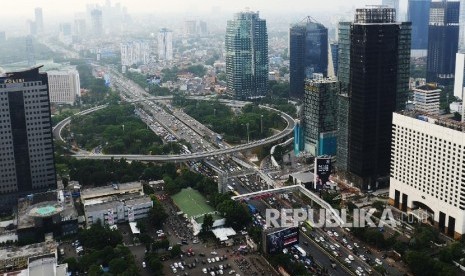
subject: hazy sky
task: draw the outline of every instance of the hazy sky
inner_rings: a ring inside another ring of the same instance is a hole
[[[196,12],[202,12],[211,11],[213,7],[218,7],[223,11],[241,10],[245,7],[250,7],[251,10],[258,10],[266,12],[281,11],[286,11],[313,10],[317,11],[328,10],[340,10],[346,8],[361,7],[367,4],[380,4],[382,0],[111,0],[111,4],[120,3],[128,8],[129,13],[170,12],[180,11],[184,13],[189,11]],[[105,0],[46,0],[1,0],[0,17],[24,16],[33,17],[33,9],[36,7],[42,7],[44,12],[44,17],[50,15],[55,15],[72,14],[76,12],[84,11],[86,3],[94,3],[105,4]]]

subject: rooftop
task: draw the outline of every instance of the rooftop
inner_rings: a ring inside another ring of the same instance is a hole
[[[441,89],[437,87],[437,85],[433,83],[427,83],[427,84],[414,88],[414,90],[432,91],[436,91],[438,90],[440,91]]]
[[[35,226],[35,218],[42,218],[59,215],[62,221],[65,221],[77,219],[78,215],[77,211],[74,205],[74,202],[71,196],[64,196],[63,190],[58,190],[41,193],[33,194],[18,200],[18,229],[30,228]]]
[[[130,182],[126,183],[122,183],[110,185],[99,187],[85,189],[81,191],[81,199],[86,200],[93,198],[103,197],[108,196],[128,193],[141,192],[143,191],[143,187],[141,182]]]
[[[47,242],[38,243],[19,247],[17,246],[0,249],[0,272],[10,263],[14,263],[10,260],[20,258],[27,258],[35,256],[43,255],[48,254],[55,254],[57,249],[57,245],[55,241],[45,241]]]
[[[121,196],[119,197],[115,196],[110,198],[109,197],[107,201],[97,202],[93,203],[95,204],[91,204],[85,205],[85,212],[90,212],[110,209],[114,209],[115,208],[122,203],[126,205],[135,205],[144,204],[150,202],[151,202],[151,198],[146,195],[142,195],[136,194],[134,195]]]
[[[452,118],[442,115],[436,115],[423,112],[416,110],[411,110],[407,111],[403,111],[397,112],[398,114],[406,116],[423,121],[429,123],[448,128],[454,130],[462,132],[465,132],[465,123],[451,119]]]

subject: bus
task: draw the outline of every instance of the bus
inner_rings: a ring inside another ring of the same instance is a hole
[[[300,246],[296,244],[295,246],[294,244],[294,247],[299,253],[302,257],[306,257],[306,255],[307,255],[305,250],[303,250]]]

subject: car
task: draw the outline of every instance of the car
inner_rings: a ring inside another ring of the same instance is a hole
[[[220,259],[217,255],[217,257],[215,257],[215,259],[217,262],[221,260]]]
[[[344,238],[343,237],[342,241],[345,245],[346,244],[348,243],[346,239]]]
[[[207,274],[207,269],[206,268],[202,268],[202,272],[205,274]]]
[[[178,263],[175,262],[173,265],[174,265],[174,268],[178,268],[178,266],[179,268]]]
[[[346,257],[344,261],[348,264],[352,263],[350,262],[352,261],[347,258]]]
[[[362,276],[364,274],[358,270],[355,271],[355,272],[358,276]]]
[[[363,270],[359,265],[357,268],[358,271],[363,272]]]
[[[211,263],[211,259],[209,258],[207,258],[208,263]]]
[[[233,270],[230,270],[228,274],[230,275],[235,273],[237,271]]]
[[[375,262],[376,264],[381,265],[383,264],[381,260],[377,258],[376,257]]]
[[[323,242],[326,240],[322,237],[320,237],[320,241]]]
[[[336,243],[333,245],[338,249],[340,249],[340,245]]]
[[[335,231],[334,230],[333,234],[336,238],[337,237],[340,235]]]
[[[173,247],[171,246],[169,246],[168,249],[168,251],[171,251]]]
[[[177,273],[177,269],[175,268],[173,268],[172,271],[175,275]]]
[[[200,242],[196,239],[194,239],[192,243],[194,244],[198,244]]]
[[[223,270],[221,268],[219,271],[218,269],[219,275],[223,275]]]
[[[354,257],[352,255],[348,255],[348,259],[352,261],[354,261]]]
[[[350,244],[347,244],[347,248],[350,250],[354,249],[353,248]]]
[[[361,247],[356,243],[354,243],[354,246],[357,248]]]
[[[338,256],[340,255],[335,251],[331,252],[333,253],[333,255],[337,257]]]
[[[335,246],[333,245],[328,246],[330,247],[330,249],[334,251],[335,250]]]
[[[213,255],[217,255],[217,252],[213,251],[210,253]]]
[[[364,255],[361,255],[359,256],[361,260],[362,259],[364,261],[366,261],[366,259]]]
[[[142,263],[142,267],[145,268],[146,268],[146,264],[144,260]]]

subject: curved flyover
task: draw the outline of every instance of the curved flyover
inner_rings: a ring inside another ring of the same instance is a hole
[[[60,142],[65,142],[61,135],[62,129],[70,123],[71,121],[72,116],[70,116],[61,121],[55,126],[53,128],[53,134],[55,138],[56,139],[62,141]],[[101,105],[85,110],[81,111],[73,115],[73,116],[80,115],[86,115],[88,114],[104,108],[108,106],[109,105]]]
[[[293,132],[295,125],[294,119],[288,114],[267,106],[260,105],[260,107],[278,112],[283,119],[287,122],[286,128],[279,133],[264,139],[240,145],[225,149],[218,149],[207,152],[201,152],[189,154],[173,155],[141,155],[119,154],[105,154],[93,155],[77,154],[73,156],[79,159],[107,160],[112,159],[119,159],[123,158],[127,160],[149,161],[166,162],[182,162],[192,160],[205,159],[203,158],[214,156],[238,152],[250,149],[275,142],[287,136]]]

